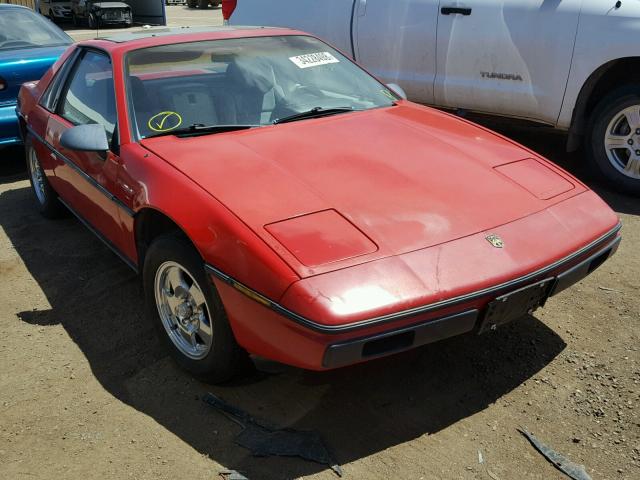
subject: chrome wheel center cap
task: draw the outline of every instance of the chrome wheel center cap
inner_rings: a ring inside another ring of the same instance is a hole
[[[186,325],[190,323],[190,319],[193,314],[193,310],[190,304],[186,302],[183,302],[176,307],[175,312],[176,315],[180,321],[182,325]]]

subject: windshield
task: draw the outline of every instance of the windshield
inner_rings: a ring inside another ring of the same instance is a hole
[[[12,49],[41,47],[46,46],[69,45],[72,41],[68,36],[49,21],[39,15],[28,9],[22,8],[2,8],[0,16],[0,51]]]
[[[257,126],[268,125],[296,114],[316,109],[309,115],[294,119],[301,121],[306,118],[356,110],[363,110],[393,105],[396,98],[388,89],[345,57],[319,40],[306,36],[274,36],[194,42],[160,46],[137,50],[128,54],[126,61],[129,101],[134,125],[140,138],[180,131],[195,126]]]

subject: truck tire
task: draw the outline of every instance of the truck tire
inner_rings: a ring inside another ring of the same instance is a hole
[[[196,8],[197,4],[197,0],[187,0],[187,7],[190,8]]]
[[[618,88],[607,95],[599,102],[590,117],[586,145],[593,171],[606,181],[610,188],[616,191],[640,197],[640,84],[634,84]]]
[[[198,0],[198,2],[199,8],[203,9],[207,9],[209,4],[209,0]]]
[[[177,364],[197,378],[208,383],[222,383],[241,373],[250,373],[254,367],[246,351],[240,347],[236,341],[219,294],[204,268],[203,260],[197,251],[185,237],[175,234],[166,234],[154,240],[145,256],[142,275],[146,314],[156,328],[162,342]]]
[[[214,0],[210,3],[212,3],[213,8],[218,8],[220,5],[221,1],[219,0]]]

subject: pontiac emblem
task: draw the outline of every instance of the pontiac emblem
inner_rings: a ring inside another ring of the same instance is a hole
[[[485,237],[488,242],[491,243],[492,246],[496,248],[503,248],[504,246],[504,242],[498,235],[492,234]]]

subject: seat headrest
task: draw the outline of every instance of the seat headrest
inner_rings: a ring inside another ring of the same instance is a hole
[[[227,78],[233,81],[233,83],[246,88],[253,88],[257,89],[262,93],[266,93],[274,88],[273,69],[269,63],[255,58],[248,60],[237,58],[229,64],[226,72]]]

